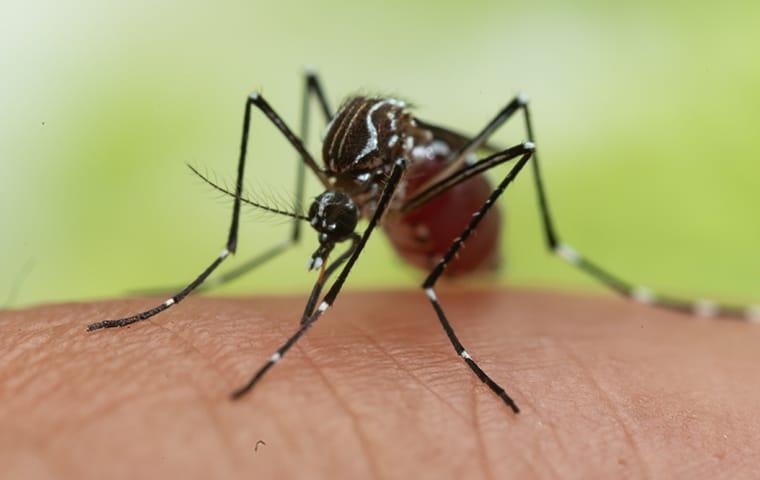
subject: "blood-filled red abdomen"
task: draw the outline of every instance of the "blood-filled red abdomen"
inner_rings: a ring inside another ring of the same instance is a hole
[[[484,175],[477,175],[449,189],[412,211],[404,213],[392,212],[384,220],[383,227],[396,251],[406,260],[416,266],[430,270],[447,251],[456,237],[460,236],[470,221],[492,192],[492,188]],[[500,260],[499,243],[501,216],[495,204],[482,219],[475,230],[468,238],[456,258],[450,261],[444,274],[459,275],[479,270],[497,268]],[[412,198],[420,186],[444,167],[446,159],[443,155],[413,162],[406,173],[406,189],[403,199]]]

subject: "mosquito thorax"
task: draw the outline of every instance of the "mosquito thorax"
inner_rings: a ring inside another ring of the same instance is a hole
[[[326,129],[323,141],[323,158],[327,173],[333,180],[333,189],[343,192],[352,198],[361,215],[370,218],[375,209],[376,202],[396,162],[400,159],[412,160],[412,152],[415,147],[429,144],[433,138],[431,132],[419,126],[404,102],[395,98],[357,96],[348,99],[338,110]],[[404,189],[402,180],[400,190]]]
[[[368,171],[393,163],[394,157],[401,153],[404,148],[409,148],[410,130],[414,123],[413,116],[407,111],[405,102],[393,98],[373,97],[353,97],[346,101],[339,109],[326,129],[323,144],[323,158],[328,171],[334,175],[339,176],[348,172]]]

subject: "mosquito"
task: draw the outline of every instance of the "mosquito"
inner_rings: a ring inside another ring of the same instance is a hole
[[[90,324],[87,331],[126,326],[151,318],[177,304],[202,284],[237,249],[239,218],[242,204],[292,218],[292,228],[286,241],[258,255],[236,269],[209,281],[206,285],[225,283],[271,260],[301,240],[301,222],[307,222],[316,232],[319,245],[308,260],[308,269],[319,271],[297,329],[244,385],[230,394],[236,400],[248,393],[335,302],[359,256],[378,225],[382,227],[396,251],[410,263],[429,272],[421,286],[457,355],[516,414],[520,410],[509,394],[484,371],[462,345],[436,295],[435,285],[442,276],[470,273],[498,266],[500,218],[496,202],[526,166],[531,163],[546,247],[555,254],[618,293],[642,303],[699,315],[760,321],[760,308],[721,305],[708,300],[690,301],[658,294],[646,287],[629,283],[588,259],[560,239],[553,222],[541,174],[528,100],[524,94],[515,95],[474,137],[416,118],[407,103],[391,97],[352,96],[333,114],[318,76],[310,70],[304,74],[300,137],[296,135],[259,92],[246,97],[236,183],[234,192],[190,167],[192,171],[212,187],[234,200],[231,223],[225,248],[197,278],[161,304],[132,316]],[[281,133],[298,153],[294,212],[270,206],[245,197],[243,187],[252,112],[258,109]],[[310,108],[315,98],[327,124],[323,138],[321,166],[305,147],[309,127]],[[526,141],[505,149],[494,148],[489,142],[494,133],[515,116],[522,117]],[[326,190],[314,199],[306,212],[302,210],[307,167]],[[509,162],[512,166],[494,188],[482,173]],[[340,270],[321,301],[320,296],[331,275]],[[329,258],[338,244],[347,245],[333,260]],[[356,230],[361,218],[369,221],[362,233]]]

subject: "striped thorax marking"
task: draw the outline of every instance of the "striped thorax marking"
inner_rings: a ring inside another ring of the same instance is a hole
[[[376,97],[355,97],[350,99],[339,109],[325,131],[323,147],[323,155],[325,163],[330,171],[338,174],[355,170],[375,168],[390,160],[386,154],[385,149],[394,147],[398,144],[403,146],[407,144],[406,127],[412,124],[411,116],[405,112],[405,103],[394,98]]]
[[[348,132],[350,132],[353,124],[363,109],[369,105],[357,102],[356,107],[353,114],[347,122],[344,121],[341,127],[345,124],[345,129],[343,129],[340,143],[338,147],[337,156],[340,157],[343,155],[343,152],[346,141],[349,137]]]
[[[358,163],[361,159],[371,152],[376,151],[378,146],[378,132],[377,127],[372,117],[375,112],[383,106],[389,104],[391,100],[385,100],[376,103],[371,107],[367,113],[365,120],[369,135],[367,142],[362,150],[354,160],[354,164]],[[395,124],[395,116],[389,118],[392,126]]]

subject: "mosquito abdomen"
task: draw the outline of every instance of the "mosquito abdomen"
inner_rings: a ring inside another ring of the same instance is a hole
[[[460,235],[493,190],[485,176],[477,175],[443,192],[422,205],[408,212],[390,212],[382,224],[395,250],[406,260],[415,266],[429,270],[443,257],[458,235]],[[468,237],[458,255],[447,264],[445,274],[450,275],[464,274],[480,270],[496,269],[500,264],[499,243],[501,220],[498,209],[495,204],[481,220],[475,233]],[[417,189],[446,165],[447,156],[435,155],[413,162],[409,167],[404,197],[411,198]]]

